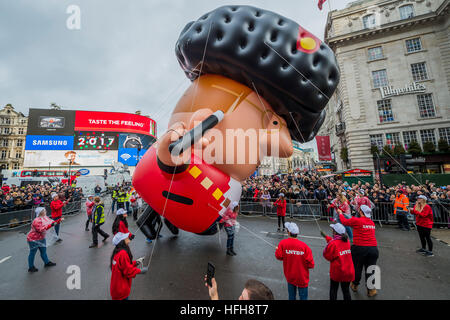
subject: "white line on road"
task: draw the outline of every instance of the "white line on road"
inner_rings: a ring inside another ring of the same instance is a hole
[[[0,260],[0,264],[10,259],[11,257],[12,256],[7,256],[9,257],[6,257]]]
[[[309,236],[301,235],[297,235],[300,237],[308,238],[313,239],[317,239],[322,240],[325,238],[321,237]],[[272,233],[270,232],[264,231],[260,231],[261,233],[265,234]]]

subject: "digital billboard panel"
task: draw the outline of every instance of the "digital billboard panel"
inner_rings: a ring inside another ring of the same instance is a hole
[[[81,111],[76,111],[75,122],[75,130],[80,131],[86,131],[90,130],[105,131],[122,132],[137,133],[147,135],[152,135],[156,137],[156,124],[154,120],[141,115],[124,113],[112,112]]]
[[[119,149],[124,148],[133,148],[148,149],[156,140],[153,136],[145,135],[141,134],[127,133],[121,133],[119,137]]]
[[[74,143],[74,136],[43,135],[27,135],[26,137],[25,150],[72,150]]]
[[[93,131],[82,131],[77,133],[76,131],[73,144],[73,150],[117,150],[119,143],[119,133],[115,132]]]
[[[150,118],[136,114],[113,112],[89,111],[76,111],[45,109],[29,109],[28,129],[25,147],[25,156],[24,167],[31,167],[65,166],[71,165],[76,166],[109,166],[118,161],[130,165],[135,165],[137,161],[137,154],[139,149],[139,157],[143,156],[145,152],[156,140],[156,122]],[[76,159],[68,160],[68,157],[75,157]]]
[[[120,148],[118,151],[118,161],[129,166],[136,166],[138,162],[138,158],[140,159],[139,160],[143,157],[145,153],[148,149],[143,149],[139,151],[135,148]]]
[[[28,135],[74,135],[75,111],[65,110],[41,109],[29,109],[29,114],[27,132]]]
[[[74,151],[52,150],[43,150],[33,151],[25,150],[24,165],[26,167],[66,167],[70,166],[74,167],[105,166],[111,166],[115,162],[117,162],[118,154],[118,150],[104,150],[100,151],[92,150],[78,150]]]

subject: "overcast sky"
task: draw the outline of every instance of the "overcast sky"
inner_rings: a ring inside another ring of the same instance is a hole
[[[53,101],[65,109],[133,112],[139,110],[155,119],[160,133],[166,131],[169,115],[177,100],[190,83],[182,71],[175,57],[174,48],[180,32],[185,24],[220,6],[230,4],[247,4],[274,11],[294,20],[317,36],[322,39],[329,7],[326,2],[321,12],[317,7],[318,0],[257,0],[251,1],[187,0],[29,0],[1,0],[0,5],[0,107],[10,102],[15,109],[28,115],[28,108],[47,108]],[[81,30],[69,30],[65,24],[70,15],[66,11],[69,5],[78,5],[81,11]],[[330,0],[332,9],[342,9],[350,0]]]

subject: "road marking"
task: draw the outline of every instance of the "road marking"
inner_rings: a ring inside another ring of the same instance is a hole
[[[321,240],[325,238],[321,237],[309,236],[301,235],[297,235],[300,237],[314,239],[319,239]],[[264,234],[274,233],[276,232],[259,231]],[[286,235],[288,234],[283,234]]]
[[[0,264],[10,259],[11,257],[12,256],[7,256],[9,257],[6,257],[0,260]]]

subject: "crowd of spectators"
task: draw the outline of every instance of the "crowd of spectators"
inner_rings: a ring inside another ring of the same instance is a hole
[[[53,194],[58,194],[60,200],[64,201],[68,200],[69,202],[81,200],[82,196],[82,188],[72,187],[66,184],[62,184],[52,185],[48,183],[42,185],[36,184],[29,184],[21,187],[13,184],[10,186],[4,182],[0,191],[0,212],[4,212],[28,209],[32,208],[33,206],[44,205],[48,205],[51,203]]]
[[[363,195],[368,197],[375,205],[375,210],[374,215],[377,216],[377,213],[387,219],[388,215],[393,212],[393,204],[395,200],[396,191],[401,190],[409,199],[411,205],[414,205],[419,195],[423,195],[427,197],[428,201],[432,206],[435,216],[445,219],[441,221],[448,221],[450,204],[450,185],[444,186],[439,186],[434,183],[427,181],[423,184],[409,185],[405,183],[401,183],[395,186],[390,186],[382,185],[377,181],[373,184],[368,183],[360,180],[356,183],[349,184],[347,182],[330,177],[324,178],[316,171],[311,171],[269,176],[255,176],[247,179],[243,184],[242,196],[241,201],[264,202],[273,202],[278,198],[281,193],[284,194],[287,203],[299,205],[303,203],[320,203],[323,207],[323,211],[329,212],[329,205],[339,194],[343,194],[351,205],[357,195]]]

